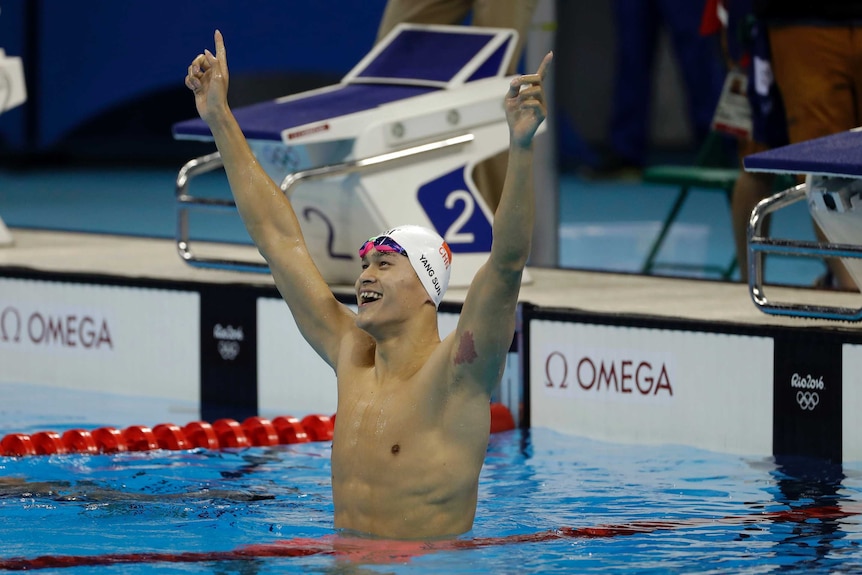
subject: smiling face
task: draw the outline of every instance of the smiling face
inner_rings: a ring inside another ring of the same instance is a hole
[[[392,251],[380,251],[373,248],[366,251],[362,257],[362,271],[355,284],[358,305],[357,326],[373,335],[384,335],[379,331],[386,326],[409,318],[426,304],[433,304],[405,254]]]
[[[414,225],[403,225],[391,229],[366,241],[359,249],[360,259],[373,250],[383,253],[393,253],[405,255],[435,307],[439,306],[448,285],[452,253],[447,243],[437,232],[425,227]]]

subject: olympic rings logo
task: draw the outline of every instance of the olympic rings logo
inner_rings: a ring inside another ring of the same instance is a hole
[[[812,411],[816,408],[820,401],[818,392],[798,391],[796,397],[797,402],[801,409],[805,410]]]
[[[219,339],[217,347],[220,356],[227,361],[232,361],[239,355],[240,349],[240,345],[238,341],[220,340]]]

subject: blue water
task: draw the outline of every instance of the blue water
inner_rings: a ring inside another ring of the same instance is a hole
[[[480,499],[474,529],[460,540],[543,532],[554,528],[637,524],[643,521],[658,522],[646,533],[595,538],[562,538],[550,541],[431,552],[393,562],[373,558],[350,572],[385,573],[540,573],[563,572],[713,573],[744,572],[830,573],[862,570],[862,523],[854,510],[862,507],[862,468],[799,460],[753,459],[676,446],[649,447],[611,444],[574,437],[542,429],[493,434],[480,481]],[[31,483],[26,487],[3,485],[0,492],[0,561],[13,557],[230,551],[244,545],[276,542],[297,537],[333,537],[329,442],[299,445],[215,452],[202,450],[90,456],[75,455],[0,458],[0,482],[19,477]],[[44,569],[38,573],[295,573],[336,571],[345,560],[326,555],[207,562],[128,564],[110,566]],[[763,513],[838,505],[847,511],[846,516],[787,521]]]
[[[728,573],[822,573],[862,571],[862,521],[857,514],[785,522],[765,513],[838,505],[850,511],[862,510],[862,463],[837,467],[818,462],[744,458],[673,446],[650,447],[607,444],[535,429],[493,435],[481,478],[479,507],[474,528],[463,540],[545,532],[550,529],[659,522],[661,527],[634,535],[599,538],[563,538],[550,541],[433,552],[395,563],[373,562],[351,571],[377,573]],[[44,555],[98,556],[110,553],[173,553],[230,551],[244,545],[277,542],[297,537],[324,538],[333,536],[328,443],[237,451],[150,452],[115,455],[0,458],[0,562],[11,557],[33,558]],[[71,169],[0,173],[0,214],[8,225],[173,238],[176,220],[173,170],[132,168],[112,170]],[[624,182],[596,183],[565,175],[560,184],[560,266],[637,272],[657,228],[673,200],[673,190]],[[165,406],[140,400],[131,408],[116,398],[52,394],[56,412],[5,385],[0,406],[0,434],[66,427],[191,420],[195,406]],[[667,260],[724,263],[732,251],[729,212],[720,194],[695,194],[667,241]],[[327,555],[236,561],[139,564],[42,570],[38,573],[296,573],[337,571],[340,560]],[[822,263],[795,258],[767,263],[767,282],[809,285],[822,270]],[[237,217],[207,214],[192,222],[195,238],[245,242],[249,241]],[[814,239],[804,205],[775,216],[774,235],[792,239]],[[214,175],[196,180],[192,194],[224,195],[225,187]],[[32,483],[27,488],[2,484],[12,477]]]

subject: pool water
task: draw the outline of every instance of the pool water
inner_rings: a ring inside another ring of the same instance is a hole
[[[541,429],[493,434],[480,481],[480,499],[474,529],[453,544],[392,543],[341,539],[333,535],[329,442],[236,450],[155,451],[104,455],[71,455],[0,458],[0,567],[43,568],[38,573],[295,573],[340,571],[371,573],[510,573],[595,572],[690,573],[764,572],[829,573],[862,570],[862,488],[862,465],[837,465],[803,459],[747,458],[676,446],[645,447],[598,442]]]

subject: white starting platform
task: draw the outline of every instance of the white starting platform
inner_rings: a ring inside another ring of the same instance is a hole
[[[22,104],[26,101],[26,89],[21,58],[6,56],[5,51],[0,48],[0,114],[10,109]],[[2,219],[0,217],[0,247],[13,245],[13,240],[11,234]]]
[[[787,302],[770,301],[765,294],[763,284],[764,255],[768,253],[802,257],[840,257],[858,286],[862,286],[862,187],[862,132],[857,129],[778,148],[749,156],[743,160],[746,171],[806,175],[806,181],[762,201],[753,209],[748,228],[749,280],[750,294],[756,306],[767,314],[852,321],[862,320],[862,308],[854,308]],[[826,242],[800,241],[765,237],[762,232],[764,219],[770,214],[802,200],[806,201],[811,215],[827,238]]]
[[[475,186],[471,173],[476,164],[508,148],[509,138],[503,100],[511,78],[505,75],[518,37],[514,30],[448,26],[401,25],[379,43],[337,84],[241,108],[233,112],[258,161],[291,200],[316,265],[329,284],[352,284],[359,268],[357,249],[367,238],[401,224],[419,224],[436,230],[449,242],[455,262],[450,282],[451,287],[466,287],[490,251],[493,213]],[[189,161],[180,171],[177,180],[178,221],[177,244],[181,257],[192,266],[266,271],[264,260],[205,257],[191,250],[189,212],[196,209],[236,209],[233,201],[191,196],[188,190],[191,178],[222,166],[218,152]],[[204,121],[197,119],[176,124],[172,130],[176,139],[213,140]]]

